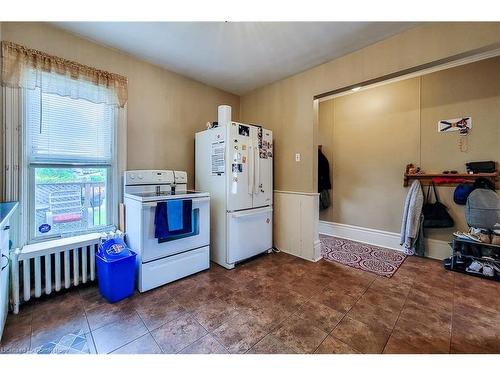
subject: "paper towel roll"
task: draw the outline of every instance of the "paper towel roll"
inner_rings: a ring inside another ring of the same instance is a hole
[[[222,105],[218,106],[218,122],[219,126],[221,126],[232,123],[231,122],[231,110],[232,110],[231,106],[227,105]]]

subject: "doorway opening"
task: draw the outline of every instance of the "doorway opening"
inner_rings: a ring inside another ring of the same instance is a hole
[[[399,235],[403,205],[407,190],[404,186],[405,167],[410,163],[428,173],[440,173],[453,170],[465,173],[465,162],[487,160],[500,161],[500,131],[498,127],[500,102],[500,50],[496,49],[403,74],[359,84],[314,97],[315,121],[315,152],[319,154],[316,166],[318,193],[327,197],[319,205],[319,232],[393,249],[400,250]],[[429,248],[426,256],[439,259],[448,256],[447,242],[455,230],[467,230],[463,208],[453,202],[454,185],[438,187],[440,199],[448,208],[456,226],[451,228],[426,230],[425,238],[432,240],[433,249]],[[438,132],[438,122],[461,117],[471,117],[474,126],[465,138],[455,132]],[[330,177],[331,189],[322,189],[323,175]],[[328,162],[329,170],[324,170],[325,162],[320,163],[320,151]]]

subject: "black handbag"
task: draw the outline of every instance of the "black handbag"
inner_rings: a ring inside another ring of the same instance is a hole
[[[449,215],[447,207],[439,201],[436,189],[433,182],[429,187],[425,201],[423,206],[422,211],[424,218],[423,224],[424,228],[448,228],[454,226],[454,222],[453,218]],[[435,198],[435,203],[430,203],[429,197],[431,189],[433,190]]]

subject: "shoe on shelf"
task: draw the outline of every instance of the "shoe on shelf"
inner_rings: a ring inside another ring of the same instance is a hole
[[[480,240],[478,236],[474,234],[457,231],[453,233],[454,236],[460,239],[467,240],[472,240],[478,242],[480,242]]]
[[[481,242],[481,241],[480,237],[476,234],[470,233],[466,233],[465,236],[470,240],[477,242]]]
[[[466,269],[467,272],[476,273],[481,273],[482,267],[483,269],[483,264],[480,262],[476,260],[474,260]]]
[[[493,263],[488,263],[496,272],[500,274],[500,267]]]
[[[489,277],[494,277],[495,273],[495,271],[492,265],[488,263],[485,263],[483,267],[483,275]]]
[[[500,245],[500,234],[498,234],[494,232],[491,237],[491,243],[494,245],[498,245],[496,246]]]
[[[486,233],[482,232],[478,234],[478,236],[479,240],[483,243],[489,244],[493,241],[491,241],[491,237],[489,233]]]

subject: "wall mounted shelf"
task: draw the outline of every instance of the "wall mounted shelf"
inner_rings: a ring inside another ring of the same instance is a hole
[[[478,178],[481,177],[489,179],[494,184],[498,190],[500,188],[499,183],[499,172],[497,171],[493,173],[486,173],[468,174],[464,173],[452,174],[435,173],[409,174],[404,173],[404,179],[403,186],[405,187],[409,186],[410,182],[413,180],[419,180],[422,185],[426,186],[431,184],[433,178],[437,177],[442,178],[456,179],[460,181],[440,184],[437,186],[455,186],[463,182],[459,180],[467,180],[473,182]]]

